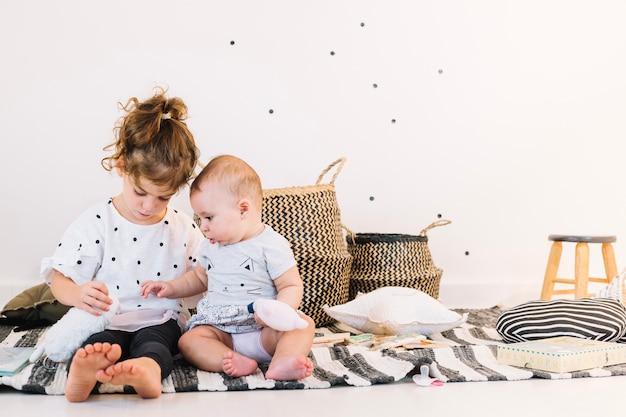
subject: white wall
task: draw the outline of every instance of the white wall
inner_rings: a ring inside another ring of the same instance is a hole
[[[1,74],[0,138],[2,142],[0,228],[0,289],[4,298],[38,281],[39,259],[50,254],[65,227],[87,206],[120,192],[120,182],[101,168],[102,148],[113,139],[112,126],[120,114],[116,104],[133,96],[148,98],[158,84],[188,102],[191,126],[206,161],[220,152],[238,154],[257,168],[267,187],[312,184],[327,165],[342,155],[349,159],[335,183],[344,223],[355,232],[417,233],[440,216],[453,222],[428,233],[435,263],[444,269],[441,299],[452,307],[510,303],[538,297],[549,248],[548,233],[616,234],[618,269],[626,265],[626,220],[622,213],[626,197],[622,188],[626,105],[626,3],[619,1],[410,0],[222,1],[190,0],[0,1]],[[189,210],[185,191],[173,203]]]

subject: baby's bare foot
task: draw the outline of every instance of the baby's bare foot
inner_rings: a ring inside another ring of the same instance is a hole
[[[314,366],[313,362],[307,357],[303,355],[293,355],[295,356],[279,357],[274,357],[271,362],[267,372],[266,373],[266,378],[276,380],[298,380],[306,378],[313,374]]]
[[[96,343],[92,345],[87,345],[83,348],[78,349],[72,360],[65,389],[65,396],[71,402],[81,402],[87,399],[97,382],[96,373],[109,367],[119,360],[121,353],[121,348],[118,344],[113,345],[106,343]]]
[[[128,385],[133,387],[139,396],[143,398],[156,398],[160,396],[162,392],[161,367],[152,358],[142,357],[140,358],[135,358],[116,363],[97,373],[97,380],[104,383],[110,383],[116,385]]]
[[[222,363],[223,371],[230,376],[235,377],[246,376],[252,374],[258,367],[258,363],[252,359],[232,351],[228,351],[223,354]]]

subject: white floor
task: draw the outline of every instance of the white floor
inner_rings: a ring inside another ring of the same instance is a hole
[[[80,417],[169,416],[292,416],[296,417],[373,416],[389,417],[394,416],[500,416],[600,415],[604,413],[620,413],[626,382],[626,376],[585,378],[569,380],[544,380],[536,379],[523,381],[448,383],[441,387],[419,387],[408,379],[397,383],[364,387],[335,387],[327,389],[289,391],[262,390],[239,392],[211,392],[163,394],[159,399],[143,400],[134,395],[108,394],[93,396],[85,403],[68,403],[64,397],[21,393],[7,387],[0,386],[0,409],[3,416],[26,416],[34,415]]]

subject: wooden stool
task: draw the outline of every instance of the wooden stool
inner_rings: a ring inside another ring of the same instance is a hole
[[[613,278],[617,275],[617,267],[612,243],[616,241],[616,236],[583,236],[561,235],[549,235],[548,240],[553,241],[551,248],[543,284],[540,300],[550,300],[553,295],[562,294],[574,294],[575,299],[589,297],[588,290],[588,282],[610,283]],[[568,278],[558,278],[557,276],[562,250],[562,242],[571,242],[576,243],[575,262],[575,275],[574,279]],[[606,278],[595,278],[589,277],[589,243],[598,243],[602,244],[602,253],[606,275]],[[573,286],[573,288],[565,289],[555,289],[556,283],[563,284],[568,284]]]

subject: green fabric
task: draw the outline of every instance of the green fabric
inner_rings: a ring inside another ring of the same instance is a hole
[[[57,321],[71,308],[62,304],[54,297],[47,283],[42,283],[26,290],[16,296],[5,305],[1,313],[5,317],[13,319],[34,320],[47,320],[53,323]]]

